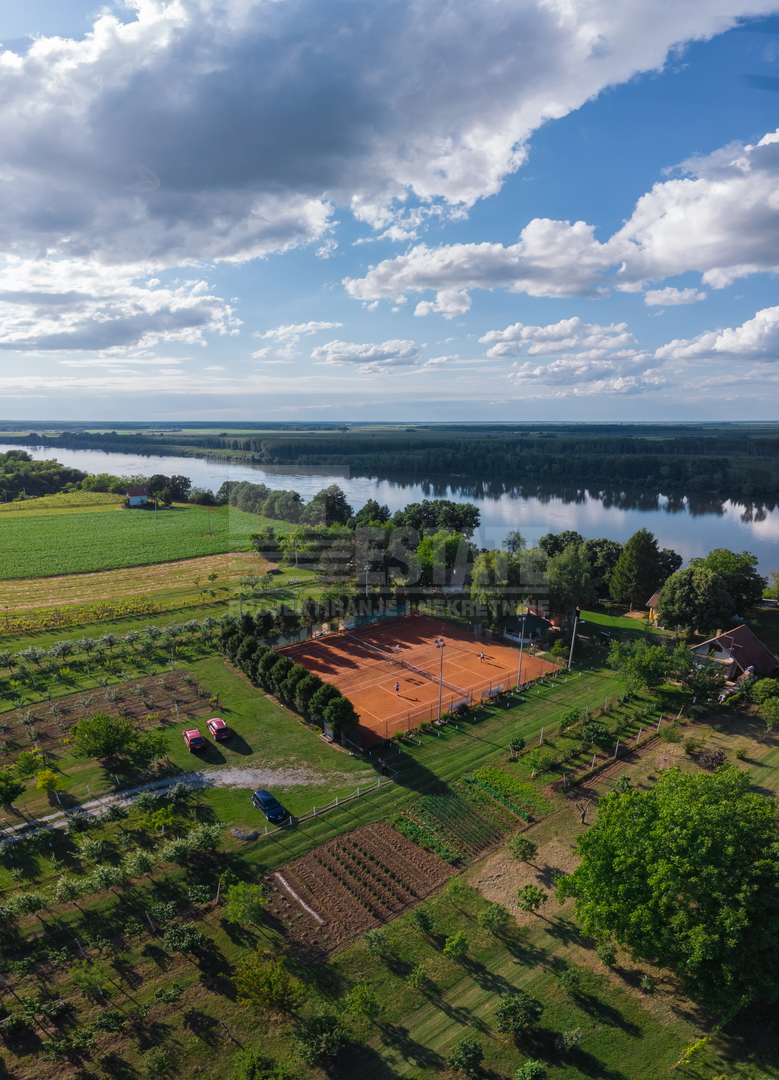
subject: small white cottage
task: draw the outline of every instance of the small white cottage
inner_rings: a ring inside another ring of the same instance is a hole
[[[129,487],[126,491],[126,502],[129,507],[145,506],[149,501],[149,495],[147,487],[143,486],[137,486],[135,487]]]

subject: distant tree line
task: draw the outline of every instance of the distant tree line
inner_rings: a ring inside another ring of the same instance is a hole
[[[653,490],[728,493],[745,497],[779,495],[779,439],[724,434],[669,438],[643,438],[613,434],[591,437],[548,433],[444,434],[369,436],[332,432],[313,435],[211,436],[179,434],[173,436],[127,435],[108,433],[69,432],[57,437],[5,437],[7,441],[136,452],[141,448],[156,454],[210,454],[267,465],[293,465],[300,469],[342,469],[348,465],[352,473],[385,476],[392,473],[430,476],[451,474],[509,479],[515,482],[579,483],[609,487],[614,484]]]

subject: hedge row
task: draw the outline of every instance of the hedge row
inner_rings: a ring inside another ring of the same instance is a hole
[[[239,617],[227,616],[222,621],[219,636],[222,652],[255,683],[307,719],[322,726],[328,724],[337,735],[358,725],[359,717],[350,701],[335,687],[260,640],[257,634],[257,625],[251,615],[245,614]]]

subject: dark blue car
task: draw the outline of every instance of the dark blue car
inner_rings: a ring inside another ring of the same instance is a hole
[[[291,817],[289,813],[269,791],[263,789],[255,792],[252,796],[252,802],[254,806],[263,812],[267,820],[274,824],[281,824]]]

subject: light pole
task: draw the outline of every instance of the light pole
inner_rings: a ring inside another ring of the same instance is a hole
[[[580,620],[580,609],[576,607],[573,629],[571,646],[569,654],[567,669],[570,672],[572,664],[572,660],[576,637],[577,626]]]
[[[371,568],[370,565],[364,566],[365,576],[365,595],[367,600],[368,594],[368,575]]]
[[[525,625],[526,615],[523,615],[520,620],[521,624],[520,631],[520,650],[517,681],[517,692],[519,692],[521,681],[521,677],[523,658],[524,631]]]
[[[440,664],[439,687],[438,719],[439,723],[441,722],[442,708],[443,672],[443,661],[445,645],[446,644],[443,638],[437,638],[434,642],[436,648],[440,650]]]

